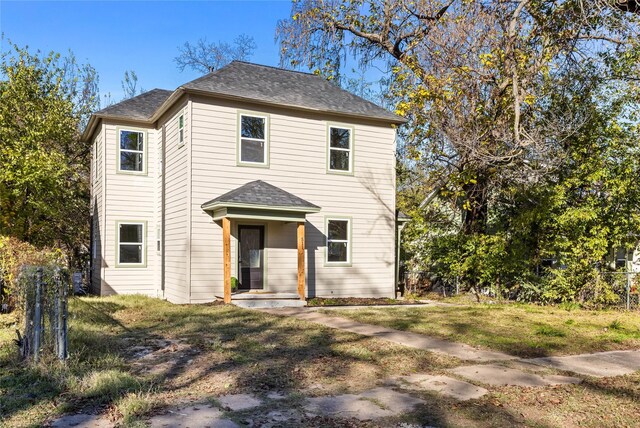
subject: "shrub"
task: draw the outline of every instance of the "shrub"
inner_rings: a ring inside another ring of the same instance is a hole
[[[12,237],[0,236],[0,283],[2,286],[0,290],[0,304],[10,310],[15,307],[17,299],[18,277],[23,266],[34,265],[46,265],[57,264],[66,265],[66,260],[64,255],[61,250],[48,248],[39,249],[28,243],[24,242]]]

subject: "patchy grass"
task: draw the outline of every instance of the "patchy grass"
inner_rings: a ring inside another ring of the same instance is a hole
[[[455,365],[460,361],[417,350],[410,350],[374,339],[326,328],[318,325],[229,306],[209,305],[173,305],[164,301],[137,296],[116,296],[105,298],[76,298],[70,301],[70,357],[66,365],[46,360],[36,366],[17,361],[14,343],[15,319],[8,315],[0,316],[0,426],[40,426],[63,413],[79,411],[100,413],[123,425],[136,426],[136,421],[160,407],[196,399],[208,399],[224,394],[239,392],[261,394],[274,390],[303,393],[309,395],[361,390],[374,386],[379,379],[392,375],[419,372],[436,372]]]
[[[385,377],[419,372],[437,374],[465,362],[305,322],[227,306],[207,305],[177,305],[138,296],[73,299],[70,306],[71,357],[65,367],[54,361],[44,361],[35,367],[16,361],[13,340],[15,320],[7,315],[0,316],[0,427],[43,426],[62,413],[79,411],[103,414],[118,426],[141,427],[145,418],[162,408],[195,402],[217,403],[216,398],[229,393],[249,393],[264,397],[269,390],[290,393],[287,403],[298,408],[306,396],[356,392],[377,386]],[[478,400],[461,403],[434,393],[421,393],[428,404],[402,416],[378,421],[335,420],[324,416],[309,419],[303,426],[318,427],[375,427],[398,426],[402,423],[455,427],[547,427],[564,426],[613,427],[636,426],[640,407],[640,372],[632,375],[608,379],[586,378],[583,384],[530,389],[515,387],[491,388],[490,394]],[[483,337],[498,333],[513,339],[564,344],[560,352],[586,349],[587,344],[568,346],[579,333],[588,338],[591,330],[618,337],[620,341],[609,340],[611,346],[627,347],[630,343],[628,336],[638,328],[637,317],[619,312],[562,311],[557,309],[522,306],[496,307],[462,307],[394,308],[374,310],[344,310],[342,315],[383,318],[388,323],[397,318],[396,328],[410,329],[433,322],[435,329],[457,329],[461,337]],[[514,340],[500,346],[512,346]]]
[[[640,348],[640,313],[611,310],[593,311],[577,309],[568,310],[556,307],[515,304],[477,304],[464,306],[432,306],[416,308],[401,308],[333,310],[327,313],[346,317],[362,322],[415,332],[461,342],[488,349],[498,350],[521,357],[534,357],[585,353],[602,351]]]

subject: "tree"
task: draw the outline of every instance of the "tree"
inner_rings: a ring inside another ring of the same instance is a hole
[[[129,99],[141,94],[145,92],[145,90],[138,86],[138,78],[136,73],[132,70],[125,70],[124,77],[121,83],[122,88],[124,93],[123,100]]]
[[[38,246],[56,246],[64,249],[76,264],[88,250],[88,233],[90,145],[79,142],[80,128],[96,108],[98,101],[96,72],[90,65],[78,65],[72,54],[62,58],[58,53],[31,53],[26,49],[11,44],[11,50],[3,53],[0,65],[0,147],[0,235],[9,235]]]
[[[356,56],[363,68],[386,62],[391,78],[388,94],[395,101],[397,113],[411,120],[404,136],[412,163],[429,171],[426,187],[441,183],[444,192],[459,201],[465,212],[464,230],[468,235],[486,231],[488,205],[492,190],[505,181],[531,181],[541,178],[558,164],[561,141],[581,126],[581,117],[572,110],[541,118],[558,79],[569,69],[582,69],[602,76],[606,69],[605,58],[625,52],[635,56],[636,39],[632,37],[637,19],[610,8],[603,14],[600,2],[564,1],[516,1],[426,0],[414,2],[362,1],[305,1],[294,2],[290,18],[278,24],[283,64],[306,66],[334,79],[347,53]]]
[[[210,43],[205,39],[199,39],[197,43],[193,44],[185,42],[183,46],[178,48],[181,54],[174,59],[179,70],[183,72],[186,67],[205,74],[220,68],[225,65],[234,60],[240,60],[245,61],[250,59],[256,48],[254,38],[241,33],[231,44],[226,42]]]
[[[632,150],[622,148],[638,138],[624,112],[637,110],[640,49],[637,31],[640,20],[630,7],[621,11],[619,0],[533,0],[503,1],[498,0],[344,1],[294,1],[290,18],[278,23],[283,65],[307,67],[335,81],[348,55],[354,56],[363,69],[386,66],[389,83],[386,93],[398,113],[410,121],[400,132],[400,205],[418,217],[429,216],[427,222],[417,222],[416,230],[407,229],[432,269],[457,276],[472,288],[525,281],[545,252],[563,260],[590,265],[576,276],[580,282],[611,247],[626,242],[622,237],[638,226],[630,213],[638,211],[638,196],[629,180],[637,171]],[[586,176],[579,167],[582,163],[598,169],[600,176]],[[443,215],[456,210],[464,214],[458,230],[456,221]],[[612,222],[612,212],[626,212],[631,220]],[[425,210],[419,203],[430,195],[439,202]],[[591,222],[580,221],[580,214],[593,208]],[[614,188],[626,197],[612,199]],[[427,233],[435,239],[420,239]],[[625,129],[617,135],[611,129]],[[579,260],[591,251],[585,261]],[[593,194],[594,187],[603,189]]]

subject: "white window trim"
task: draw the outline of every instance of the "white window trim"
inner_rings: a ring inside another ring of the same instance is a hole
[[[239,165],[246,165],[269,166],[269,132],[268,134],[269,126],[269,117],[265,115],[246,113],[239,113],[238,130],[238,144],[237,148],[238,152],[237,159]],[[242,118],[244,117],[259,118],[264,119],[264,139],[245,137],[242,136]],[[264,142],[263,149],[264,151],[263,162],[242,161],[242,140],[246,140],[260,142]]]
[[[327,134],[327,145],[328,149],[327,164],[327,171],[334,173],[351,174],[353,171],[353,137],[354,129],[348,126],[330,125],[329,124]],[[331,130],[334,129],[349,130],[349,149],[340,148],[331,146]],[[347,170],[337,169],[331,168],[331,151],[341,151],[349,153],[349,169]]]
[[[146,263],[147,251],[146,247],[147,235],[147,225],[146,221],[116,221],[116,267],[146,267]],[[142,243],[120,243],[120,225],[142,225]],[[121,245],[142,245],[141,259],[141,263],[126,263],[120,262],[120,251]]]
[[[351,253],[352,245],[352,218],[348,217],[343,217],[335,216],[333,217],[327,217],[325,220],[325,233],[326,241],[325,264],[333,266],[351,266],[352,251]],[[329,221],[347,221],[347,240],[329,239]],[[329,261],[329,242],[338,243],[347,243],[347,261]]]
[[[178,146],[182,146],[185,144],[185,140],[184,129],[185,128],[184,123],[184,113],[181,113],[178,117]]]
[[[139,129],[127,128],[117,128],[117,133],[118,155],[117,162],[118,173],[132,174],[136,174],[147,175],[147,160],[146,156],[147,144],[147,132]],[[129,132],[141,134],[143,139],[143,150],[139,150],[123,149],[121,146],[121,136],[122,132]],[[140,171],[134,170],[126,170],[121,168],[121,152],[132,153],[137,153],[142,154],[142,168]]]

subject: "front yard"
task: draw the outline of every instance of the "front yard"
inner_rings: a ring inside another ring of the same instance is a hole
[[[325,313],[338,315],[366,323],[419,333],[465,343],[482,348],[500,351],[520,357],[536,357],[575,354],[624,349],[640,349],[640,312],[626,312],[614,310],[590,311],[577,309],[569,310],[556,307],[519,304],[472,304],[457,306],[434,306],[401,308],[332,310]]]
[[[303,398],[341,393],[355,393],[378,386],[388,377],[416,373],[440,374],[453,367],[464,365],[463,361],[328,328],[311,323],[228,306],[208,305],[183,306],[137,296],[120,296],[105,298],[76,298],[71,301],[71,356],[65,368],[52,361],[33,367],[20,364],[15,357],[13,317],[0,315],[0,426],[41,426],[62,413],[80,412],[106,415],[113,423],[123,426],[144,426],[147,417],[163,409],[183,403],[211,403],[219,406],[218,399],[225,394],[248,393],[264,398],[271,392],[285,393],[284,405],[299,409]],[[546,426],[637,426],[640,409],[640,372],[631,375],[606,379],[586,378],[581,384],[539,388],[493,387],[483,398],[462,402],[435,393],[420,392],[419,397],[428,403],[412,412],[374,421],[340,420],[317,416],[285,422],[277,426],[301,426],[356,427],[397,426],[401,423],[438,426],[477,426],[481,427]],[[540,349],[561,353],[615,347],[639,347],[638,318],[620,313],[548,313],[549,308],[478,308],[462,308],[460,316],[447,327],[446,318],[454,316],[453,308],[410,308],[346,311],[341,314],[409,329],[445,327],[456,333],[455,339],[491,336],[492,332],[512,338],[529,331],[522,326],[528,321],[563,329],[564,335],[535,334],[537,326],[532,326],[534,338],[540,337]],[[581,334],[601,327],[609,327],[603,340],[593,333],[594,343],[579,345],[572,328]],[[228,412],[228,416],[242,426],[251,424],[248,414]],[[503,340],[485,340],[481,345],[509,352]],[[582,324],[594,325],[583,332]],[[610,328],[616,319],[621,326]]]

